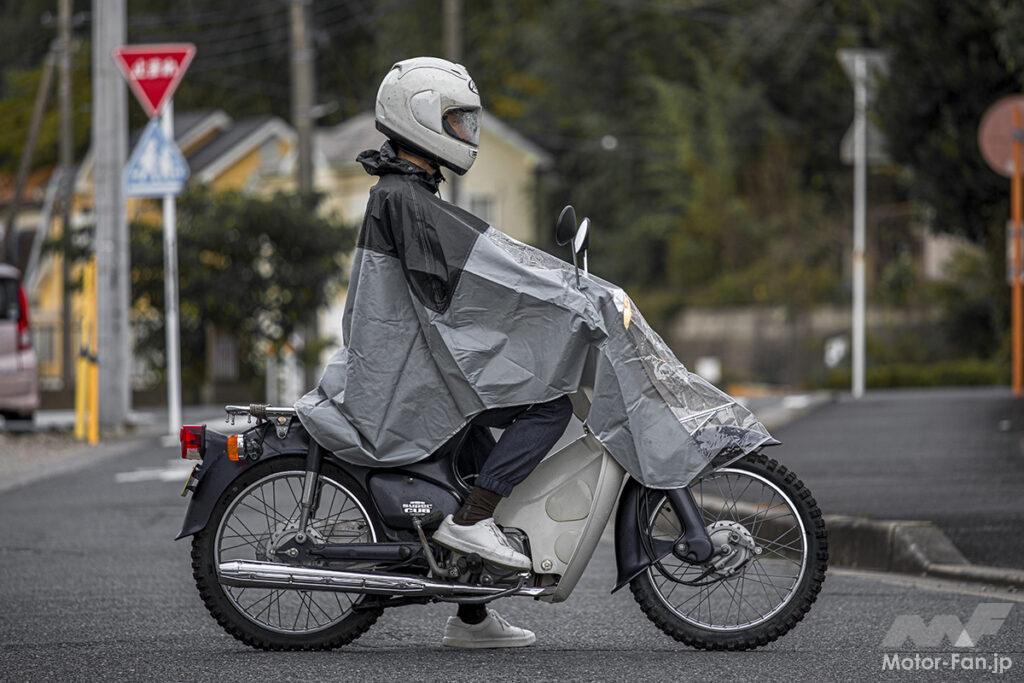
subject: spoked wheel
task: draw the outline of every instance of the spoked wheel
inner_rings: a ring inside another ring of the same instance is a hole
[[[298,532],[299,506],[305,473],[301,459],[280,458],[250,469],[227,490],[214,509],[208,527],[194,537],[192,555],[194,577],[206,606],[224,629],[246,644],[265,649],[328,649],[349,643],[368,629],[380,615],[380,609],[359,609],[362,597],[336,592],[284,589],[242,588],[220,585],[217,574],[218,564],[233,560],[282,561],[274,550]],[[320,480],[320,503],[306,530],[319,541],[334,543],[375,543],[378,532],[368,506],[360,499],[357,486],[341,471],[325,462]]]
[[[792,629],[810,609],[824,581],[828,558],[825,526],[818,505],[799,479],[776,461],[754,453],[731,466],[714,471],[691,485],[691,491],[702,512],[716,554],[704,565],[688,564],[669,553],[631,581],[631,590],[647,616],[667,634],[694,647],[706,649],[748,649],[767,644]],[[680,523],[665,496],[652,491],[642,509],[638,526],[645,531],[650,546],[667,547],[681,535]]]

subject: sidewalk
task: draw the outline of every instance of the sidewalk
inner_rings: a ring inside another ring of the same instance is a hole
[[[73,440],[71,433],[74,423],[73,411],[40,411],[35,422],[35,431],[0,432],[0,493],[43,478],[77,470],[109,458],[159,446],[161,438],[166,436],[168,431],[166,411],[134,411],[129,418],[130,428],[120,435],[105,435],[98,445],[92,446]],[[183,418],[186,423],[220,422],[224,415],[222,406],[186,406],[183,410]]]
[[[1019,540],[1024,519],[1024,402],[1014,400],[1008,390],[986,388],[872,392],[858,402],[846,397],[776,431],[783,444],[768,453],[793,469],[812,491],[824,513],[887,520],[933,521],[972,563],[1024,569],[1024,544]]]

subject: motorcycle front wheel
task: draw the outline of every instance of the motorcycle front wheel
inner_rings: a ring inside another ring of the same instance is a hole
[[[821,512],[809,491],[791,470],[757,452],[729,466],[709,473],[689,486],[702,513],[717,554],[706,564],[689,564],[668,553],[631,581],[630,588],[641,609],[664,633],[694,648],[713,650],[745,650],[763,646],[786,634],[806,615],[822,587],[828,563],[827,535]],[[638,529],[651,541],[676,541],[682,530],[666,496],[651,490],[638,511]]]

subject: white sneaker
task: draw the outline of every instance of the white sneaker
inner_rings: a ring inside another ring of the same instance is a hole
[[[473,525],[466,526],[455,524],[452,515],[448,515],[439,526],[432,537],[437,543],[450,549],[466,553],[476,553],[483,559],[507,567],[526,570],[533,566],[530,558],[512,548],[504,534],[497,526],[492,518],[485,519]]]
[[[481,623],[473,625],[464,623],[457,617],[449,617],[445,629],[443,646],[474,649],[487,648],[525,647],[533,644],[536,639],[535,634],[528,630],[511,625],[495,611],[488,609],[486,618]]]

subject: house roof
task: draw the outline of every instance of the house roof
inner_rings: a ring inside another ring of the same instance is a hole
[[[278,117],[270,116],[261,116],[238,120],[226,131],[187,157],[192,172],[200,182],[208,182],[244,155],[270,138],[275,136],[292,140],[295,136],[294,131]]]
[[[333,127],[316,130],[314,144],[330,165],[339,166],[355,164],[356,155],[367,149],[379,148],[387,138],[376,129],[373,112],[363,112]],[[551,164],[552,159],[550,154],[505,123],[485,110],[482,119],[482,131],[490,132],[510,144],[521,149],[528,155],[536,159],[538,165],[545,167]]]

